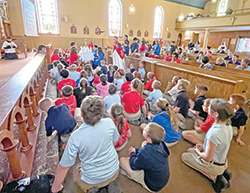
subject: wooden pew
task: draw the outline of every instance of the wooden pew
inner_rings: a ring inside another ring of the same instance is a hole
[[[156,73],[158,79],[162,84],[162,92],[166,88],[167,84],[171,80],[173,76],[177,75],[181,77],[190,81],[191,83],[190,87],[187,89],[190,98],[193,99],[195,98],[194,91],[195,85],[205,84],[209,86],[209,92],[208,97],[215,98],[224,98],[228,99],[232,93],[239,93],[246,92],[248,87],[247,83],[239,77],[232,76],[228,77],[228,74],[224,72],[206,70],[204,69],[198,68],[194,66],[183,65],[183,64],[172,63],[160,60],[148,58],[144,58],[145,68],[146,72],[152,71]],[[138,69],[138,64],[141,59],[129,57],[125,57],[126,65],[132,62],[135,66],[136,69]]]
[[[45,55],[39,54],[26,65],[3,86],[1,87],[0,100],[1,111],[0,114],[0,153],[3,158],[7,156],[8,162],[8,166],[4,168],[4,175],[0,176],[2,181],[6,183],[19,178],[31,175],[32,165],[33,165],[36,143],[39,129],[37,127],[40,123],[40,114],[38,111],[38,101],[43,97],[42,93],[44,90],[44,86],[47,80],[48,75],[46,57]],[[19,138],[14,138],[14,131],[16,127],[18,130]]]

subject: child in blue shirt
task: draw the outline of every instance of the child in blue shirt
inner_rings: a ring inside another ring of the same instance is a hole
[[[114,79],[114,73],[115,73],[113,64],[109,64],[108,67],[107,78],[109,83],[113,83]]]
[[[131,179],[141,184],[143,187],[151,192],[159,192],[168,182],[170,174],[168,160],[169,155],[169,151],[166,145],[163,141],[165,137],[165,133],[164,128],[159,125],[155,123],[150,123],[143,129],[143,136],[145,140],[142,144],[142,147],[138,149],[131,147],[129,149],[130,157],[120,157],[120,166],[123,170],[120,170],[121,174],[127,175]]]
[[[153,46],[154,52],[155,57],[156,56],[159,56],[160,54],[161,48],[159,44],[158,40],[157,40],[155,45]]]
[[[165,136],[164,141],[168,148],[173,146],[176,144],[177,144],[181,137],[181,133],[179,129],[178,130],[178,125],[176,121],[176,117],[172,107],[166,99],[161,98],[157,100],[156,110],[158,111],[156,115],[149,113],[148,118],[148,122],[154,122],[158,124],[164,128],[165,132]],[[146,124],[143,124],[140,126],[142,130],[143,129],[145,128]]]
[[[119,95],[117,93],[116,95],[117,87],[113,84],[111,83],[109,86],[108,90],[109,94],[109,95],[104,98],[104,103],[107,108],[107,111],[109,111],[110,107],[115,103],[121,104],[121,99]]]
[[[121,85],[125,82],[123,78],[122,77],[122,76],[119,71],[116,71],[114,75],[114,83],[117,87],[118,91],[119,90],[121,89]]]
[[[105,60],[103,60],[100,62],[101,66],[101,71],[104,72],[102,73],[106,75],[108,71],[107,67],[105,63]]]
[[[146,99],[149,102],[150,106],[150,110],[152,111],[156,111],[156,105],[157,101],[159,98],[163,98],[163,94],[160,89],[161,85],[161,82],[157,80],[154,80],[152,86],[153,90]]]
[[[139,64],[138,72],[140,73],[141,77],[141,81],[144,82],[145,74],[146,76],[146,70],[145,72],[143,61],[140,61]]]
[[[129,46],[128,42],[125,41],[124,43],[123,50],[126,56],[129,56]]]

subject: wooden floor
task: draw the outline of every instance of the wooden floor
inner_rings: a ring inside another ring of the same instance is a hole
[[[7,82],[21,69],[32,59],[33,59],[33,54],[29,53],[27,58],[25,58],[23,53],[22,53],[18,55],[18,59],[14,60],[8,60],[0,59],[0,69],[1,67],[0,74],[0,88]]]
[[[159,193],[210,193],[214,192],[210,181],[206,177],[185,165],[181,160],[181,154],[187,150],[192,145],[186,141],[182,138],[176,146],[170,148],[170,155],[169,159],[170,169],[170,179],[168,183]],[[232,140],[230,149],[228,157],[228,161],[229,165],[228,170],[232,172],[233,176],[231,182],[231,187],[224,192],[229,193],[249,193],[250,191],[250,126],[250,121],[248,121],[247,128],[244,134],[242,140],[247,144],[244,148],[235,143],[234,139]],[[147,193],[147,191],[135,182],[120,174],[118,178],[118,183],[123,193]],[[120,153],[119,151],[119,156],[128,156],[128,147],[133,146],[139,148],[141,143],[143,140],[142,133],[139,127],[131,126],[132,136],[129,141],[126,147]],[[72,178],[67,178],[65,185],[65,190],[62,192],[69,193],[77,193],[80,191],[77,191],[72,183]]]

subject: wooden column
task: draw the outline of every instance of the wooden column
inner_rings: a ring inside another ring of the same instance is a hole
[[[6,152],[9,164],[13,179],[18,179],[26,176],[25,172],[21,170],[21,167],[19,162],[19,158],[17,154],[17,146],[19,142],[18,140],[13,138],[13,134],[11,134],[11,132],[6,129],[0,132],[0,141],[2,145],[2,146],[0,149],[1,150],[5,152]]]
[[[26,121],[27,118],[26,118],[22,120],[20,120],[15,122],[18,126],[19,131],[20,139],[22,143],[21,152],[26,152],[32,148],[32,144],[30,143],[29,142],[28,135],[27,137]]]
[[[210,29],[211,28],[206,28],[204,40],[203,46],[204,50],[207,46],[209,37]]]
[[[32,104],[31,102],[31,106],[33,111],[33,116],[36,117],[39,115],[37,103],[36,96],[36,92],[34,93],[30,93],[30,97]]]
[[[32,114],[31,109],[31,104],[24,104],[25,111],[27,116],[28,123],[28,127],[27,129],[28,131],[32,131],[36,129],[37,127],[34,123]]]

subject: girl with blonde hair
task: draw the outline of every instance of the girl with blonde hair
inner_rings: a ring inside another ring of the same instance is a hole
[[[172,107],[166,99],[161,98],[157,100],[156,110],[158,111],[156,115],[155,116],[150,113],[149,112],[148,119],[149,119],[148,122],[154,122],[158,124],[164,128],[165,132],[165,136],[164,141],[167,146],[167,147],[171,147],[178,143],[178,142],[181,137],[181,133],[178,128],[178,126],[176,120],[175,112],[174,112]],[[146,127],[146,124],[143,124],[140,126],[142,130],[143,129]]]

